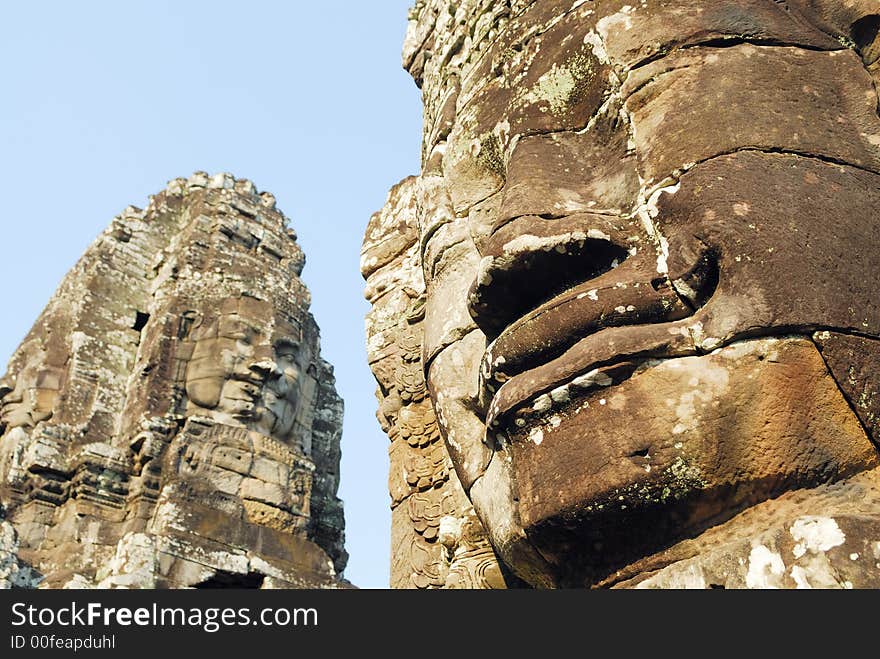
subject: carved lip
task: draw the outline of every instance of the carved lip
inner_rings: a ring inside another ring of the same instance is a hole
[[[512,416],[522,417],[534,413],[542,414],[556,406],[574,401],[602,387],[611,387],[626,380],[647,361],[660,361],[697,354],[684,319],[667,323],[613,327],[584,337],[558,357],[515,376],[503,384],[492,397],[487,414],[487,427],[495,429],[506,427]]]
[[[718,278],[717,261],[711,253],[705,253],[684,274],[647,277],[643,260],[633,259],[595,278],[582,283],[551,299],[508,325],[486,350],[480,375],[483,400],[488,402],[487,421],[491,428],[514,410],[543,396],[563,399],[595,387],[617,384],[628,377],[644,359],[662,359],[695,354],[695,349],[687,326],[690,319],[714,293]]]
[[[693,315],[694,309],[684,303],[664,278],[640,278],[625,264],[618,269],[578,285],[542,304],[507,326],[487,349],[481,373],[486,383],[497,387],[512,377],[536,365],[544,363],[561,354],[579,339],[607,328],[631,325],[641,325],[681,319]]]
[[[234,374],[229,381],[238,385],[238,393],[243,395],[234,399],[240,404],[232,415],[236,419],[242,422],[247,422],[253,419],[256,411],[257,405],[261,397],[261,392],[264,385],[263,380],[255,371],[251,370],[247,374],[241,373]]]

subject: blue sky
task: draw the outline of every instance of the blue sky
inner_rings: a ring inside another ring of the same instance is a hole
[[[172,178],[199,170],[232,172],[275,194],[280,208],[291,220],[308,259],[303,277],[313,294],[313,312],[322,331],[323,356],[336,366],[337,386],[346,403],[340,493],[345,502],[349,564],[346,576],[359,587],[387,588],[390,533],[386,440],[375,420],[375,384],[366,364],[363,318],[367,310],[358,264],[362,234],[370,214],[382,206],[389,186],[418,169],[421,110],[419,91],[400,65],[400,54],[410,0],[315,2],[254,0],[248,3],[217,1],[57,2],[4,3],[0,9],[0,192],[3,198],[0,270],[3,292],[0,332],[0,371],[65,274],[92,241],[126,205],[142,206]]]

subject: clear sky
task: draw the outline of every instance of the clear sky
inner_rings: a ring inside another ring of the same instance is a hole
[[[367,310],[359,268],[359,248],[369,215],[383,205],[389,186],[418,170],[421,111],[419,91],[399,64],[409,0],[273,1],[157,1],[3,2],[0,8],[0,188],[2,192],[0,372],[66,272],[115,215],[128,205],[142,206],[171,179],[197,171],[228,171],[272,192],[298,234],[307,259],[303,277],[313,295],[313,313],[321,329],[323,354],[336,368],[338,390],[346,401],[340,493],[345,503],[347,548],[351,555],[346,577],[362,588],[388,587],[390,516],[387,488],[387,440],[375,421],[375,383],[366,363],[364,317]]]

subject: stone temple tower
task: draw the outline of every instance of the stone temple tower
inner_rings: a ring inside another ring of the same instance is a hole
[[[416,0],[410,12],[402,63],[422,92],[423,120],[420,172],[399,182],[367,226],[361,264],[371,309],[367,317],[367,356],[378,386],[378,420],[389,439],[393,588],[880,588],[880,235],[880,3],[876,0]]]
[[[300,278],[305,258],[271,193],[259,193],[250,181],[198,172],[188,179],[175,179],[142,210],[130,207],[117,217],[68,274],[12,358],[0,394],[0,585],[43,588],[82,587],[331,587],[347,585],[341,575],[346,563],[342,503],[337,497],[343,403],[334,388],[333,368],[320,356],[318,327],[308,310],[311,298]]]

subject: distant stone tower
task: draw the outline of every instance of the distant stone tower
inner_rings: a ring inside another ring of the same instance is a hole
[[[175,179],[142,210],[128,207],[87,251],[65,279],[12,358],[0,394],[0,586],[56,588],[71,587],[331,587],[347,584],[341,577],[346,561],[342,504],[337,497],[343,403],[335,391],[332,367],[320,357],[318,328],[308,309],[311,297],[299,277],[305,258],[271,193],[258,193],[251,181],[198,172],[188,179]]]

